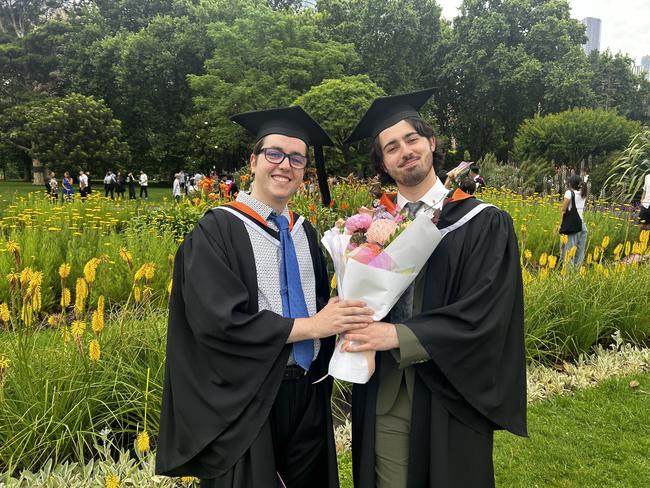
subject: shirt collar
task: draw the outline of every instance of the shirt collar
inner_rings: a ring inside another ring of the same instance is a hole
[[[236,201],[240,202],[248,206],[256,212],[262,217],[267,221],[270,215],[270,214],[274,212],[273,208],[258,200],[253,197],[248,193],[241,191],[237,195]],[[288,221],[290,216],[288,206],[285,206],[281,214],[286,217]]]
[[[441,208],[445,198],[449,190],[444,185],[439,178],[436,178],[436,182],[419,200],[426,204],[428,207],[437,208]],[[401,210],[406,204],[411,202],[398,192],[397,195],[397,205]]]

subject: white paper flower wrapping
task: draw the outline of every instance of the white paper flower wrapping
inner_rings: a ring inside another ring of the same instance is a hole
[[[323,236],[322,243],[332,258],[336,274],[338,295],[342,299],[360,299],[366,302],[368,307],[374,310],[373,320],[379,321],[385,317],[418,274],[442,238],[442,234],[426,215],[420,213],[383,251],[394,265],[393,269],[383,269],[367,265],[348,257],[346,251],[351,235],[342,234],[338,228],[329,229]],[[329,374],[338,379],[356,383],[366,383],[375,371],[374,352],[353,353],[341,351],[338,343],[329,365]]]

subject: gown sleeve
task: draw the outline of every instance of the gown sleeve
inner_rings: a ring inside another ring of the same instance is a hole
[[[444,380],[467,403],[498,428],[504,428],[516,434],[526,435],[526,389],[523,320],[523,288],[518,247],[511,216],[495,208],[488,208],[471,222],[452,233],[463,232],[452,244],[448,243],[450,256],[430,267],[425,293],[438,295],[433,306],[425,306],[423,313],[405,322],[428,353],[431,361],[415,364],[418,373],[430,389],[446,388],[436,378]]]

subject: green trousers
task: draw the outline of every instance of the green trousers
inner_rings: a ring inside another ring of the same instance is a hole
[[[392,407],[385,413],[376,415],[375,467],[377,488],[406,488],[407,483],[411,418],[411,401],[407,392],[406,382],[402,381],[399,392]]]

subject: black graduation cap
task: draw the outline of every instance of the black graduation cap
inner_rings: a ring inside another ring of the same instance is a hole
[[[408,117],[419,116],[419,110],[433,94],[435,88],[430,88],[419,91],[405,94],[376,98],[370,107],[363,116],[353,131],[343,143],[348,144],[370,137],[374,138],[382,131],[387,128]]]
[[[241,113],[231,116],[230,120],[242,126],[253,134],[259,140],[269,134],[279,134],[300,139],[309,146],[313,145],[319,185],[323,205],[328,206],[331,200],[324,160],[323,146],[331,146],[335,144],[324,130],[305,110],[298,106]]]

